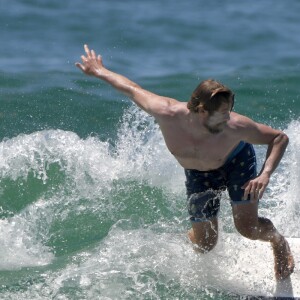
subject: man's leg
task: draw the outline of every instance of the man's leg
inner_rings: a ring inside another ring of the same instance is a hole
[[[197,245],[198,247],[199,252],[204,253],[205,253],[213,249],[217,242],[218,236],[218,221],[216,216],[208,221],[196,222],[192,222],[192,228],[188,233],[189,237],[192,242],[193,243]]]
[[[188,233],[190,240],[198,246],[198,252],[205,253],[213,249],[217,242],[218,236],[218,221],[217,217],[220,206],[220,190],[224,189],[225,184],[221,173],[217,170],[207,172],[203,172],[195,170],[185,170],[186,178],[187,198],[187,206],[190,217],[192,228]]]
[[[261,217],[258,217],[258,202],[250,202],[246,204],[233,204],[232,207],[234,222],[237,229],[244,237],[254,240],[266,241],[270,242],[273,249],[274,256],[275,262],[275,275],[277,280],[285,278],[289,276],[293,272],[294,266],[294,260],[287,241],[277,230],[269,219]]]

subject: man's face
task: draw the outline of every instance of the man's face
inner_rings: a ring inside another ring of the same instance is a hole
[[[230,118],[230,115],[232,104],[222,103],[219,109],[211,114],[210,116],[209,114],[204,124],[204,125],[209,132],[213,134],[217,134],[223,131],[227,124],[227,122]]]

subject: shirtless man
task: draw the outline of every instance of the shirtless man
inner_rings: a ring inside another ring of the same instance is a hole
[[[192,228],[189,232],[189,237],[193,243],[197,245],[200,252],[208,252],[216,245],[218,236],[218,222],[217,215],[220,203],[220,191],[227,188],[231,200],[234,223],[239,233],[252,240],[269,241],[274,251],[275,269],[275,276],[277,280],[287,278],[294,270],[294,260],[287,241],[276,229],[270,220],[258,216],[258,202],[262,197],[270,180],[270,176],[278,165],[288,144],[288,138],[283,132],[255,122],[248,118],[232,111],[234,100],[234,94],[225,86],[213,80],[207,80],[201,83],[194,91],[189,102],[180,102],[174,99],[157,95],[146,90],[122,75],[113,72],[104,67],[101,56],[96,54],[85,45],[84,47],[86,55],[81,55],[82,63],[76,63],[77,67],[87,74],[107,82],[113,87],[126,95],[143,110],[154,117],[161,129],[166,145],[171,153],[185,170],[188,205]],[[268,145],[266,158],[260,173],[256,175],[256,159],[252,144]]]

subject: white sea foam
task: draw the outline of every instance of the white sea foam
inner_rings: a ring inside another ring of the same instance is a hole
[[[223,266],[222,248],[225,241],[221,239],[216,251],[204,257],[196,255],[186,236],[186,231],[189,226],[180,210],[185,211],[184,178],[182,170],[166,149],[162,136],[153,120],[138,110],[131,107],[122,120],[115,147],[94,137],[82,139],[74,133],[58,130],[47,130],[19,136],[0,143],[0,169],[1,179],[28,180],[29,174],[33,174],[42,184],[48,184],[51,165],[57,165],[66,178],[60,185],[52,186],[39,199],[34,199],[24,208],[12,216],[0,221],[1,264],[0,270],[12,270],[28,266],[37,266],[51,264],[55,259],[54,251],[47,244],[50,238],[51,227],[54,221],[67,219],[70,213],[79,216],[83,213],[89,212],[99,215],[104,219],[110,217],[108,212],[112,210],[112,216],[118,216],[118,210],[125,207],[127,203],[113,203],[115,182],[124,182],[122,189],[127,192],[126,185],[133,181],[137,183],[146,183],[150,188],[163,190],[171,197],[165,199],[173,211],[174,217],[144,225],[143,216],[122,215],[125,219],[112,219],[115,223],[105,239],[75,254],[62,269],[54,271],[48,270],[43,273],[43,289],[39,283],[32,284],[27,295],[36,295],[36,299],[45,299],[50,295],[55,295],[61,299],[68,299],[68,288],[74,289],[74,293],[83,297],[92,298],[96,295],[102,295],[102,299],[109,299],[122,294],[124,299],[132,297],[145,297],[157,299],[165,292],[167,296],[188,297],[209,287],[226,289],[231,285],[219,279],[228,276],[226,269],[236,269],[237,274],[239,261],[243,259],[243,247],[238,254],[234,246],[240,238],[234,230],[229,204],[225,200],[221,207],[226,211],[221,216],[220,224],[221,236],[225,227],[233,233],[231,240],[227,241],[227,255],[232,253],[231,259]],[[299,190],[299,137],[300,123],[292,122],[286,131],[290,137],[290,143],[286,154],[274,175],[262,203],[261,213],[270,217],[285,235],[299,237],[299,204],[297,199]],[[256,147],[260,164],[265,156],[265,148]],[[145,201],[154,202],[150,193]],[[3,195],[6,187],[1,185]],[[245,270],[252,265],[245,265]]]
[[[47,239],[44,235],[47,234],[47,228],[42,225],[47,223],[46,222],[49,216],[44,214],[42,208],[44,205],[44,201],[40,200],[34,205],[30,206],[28,210],[8,219],[0,220],[0,270],[8,270],[19,269],[23,267],[29,267],[47,265],[53,260],[54,256],[50,248],[44,245],[42,240]],[[40,223],[42,219],[44,223]]]
[[[31,203],[17,214],[0,222],[2,251],[2,257],[14,252],[9,259],[1,264],[0,268],[5,269],[49,263],[53,257],[50,249],[44,245],[47,241],[47,234],[54,220],[67,218],[69,213],[75,212],[79,214],[88,211],[93,211],[97,213],[108,213],[112,204],[110,192],[114,182],[119,180],[128,181],[146,182],[150,186],[168,189],[172,193],[182,190],[183,184],[178,188],[177,182],[182,173],[178,168],[176,163],[166,150],[161,136],[154,122],[144,114],[131,109],[124,117],[118,140],[114,149],[108,142],[91,137],[82,140],[75,133],[58,130],[48,130],[20,136],[0,142],[0,172],[2,180],[8,179],[15,183],[18,179],[22,185],[31,174],[40,181],[41,186],[49,181],[49,170],[52,165],[58,165],[60,170],[66,177],[66,181],[57,186],[52,186],[38,199],[32,199]],[[5,186],[1,185],[0,193],[5,196]],[[30,260],[30,258],[40,252],[40,258]],[[43,224],[44,237],[41,237],[41,224]],[[145,127],[141,130],[137,129],[144,123]],[[116,204],[114,208],[117,209],[120,204]],[[45,216],[49,216],[46,223]]]

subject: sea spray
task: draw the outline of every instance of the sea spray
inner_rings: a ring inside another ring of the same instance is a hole
[[[1,221],[2,261],[10,253],[16,254],[2,266],[2,270],[25,270],[29,267],[37,268],[30,284],[20,292],[20,284],[31,272],[27,271],[14,281],[16,299],[24,297],[39,299],[56,298],[60,299],[77,298],[92,298],[98,295],[104,298],[118,298],[121,293],[124,299],[141,298],[157,299],[167,297],[196,299],[196,295],[200,293],[209,299],[227,297],[219,294],[218,290],[232,291],[234,277],[251,271],[251,264],[244,251],[251,248],[255,254],[256,243],[244,244],[244,240],[234,229],[228,197],[224,192],[220,217],[220,240],[214,251],[204,256],[196,254],[186,235],[189,225],[185,204],[184,175],[176,160],[169,154],[157,125],[151,117],[132,107],[124,113],[119,126],[118,137],[114,145],[92,136],[82,140],[76,133],[60,130],[46,130],[18,136],[0,143],[1,163],[0,167],[2,204],[10,211]],[[268,216],[284,216],[286,210],[293,221],[283,227],[282,218],[274,219],[287,233],[290,228],[299,228],[293,207],[297,205],[292,201],[268,206],[268,201],[275,201],[283,194],[294,196],[297,178],[293,174],[298,172],[296,151],[293,163],[288,156],[298,148],[294,141],[300,125],[292,123],[287,130],[291,139],[287,153],[273,179],[262,203],[262,213]],[[265,154],[265,147],[257,147],[258,159],[261,164]],[[13,294],[4,291],[11,285],[3,280],[3,300]],[[26,204],[18,208],[10,195]],[[28,187],[27,200],[23,200],[24,186]],[[265,288],[263,283],[255,283],[257,288]]]
[[[300,237],[300,206],[299,202],[300,184],[299,186],[300,178],[300,139],[299,135],[300,127],[300,121],[294,120],[289,125],[286,132],[289,137],[289,144],[285,155],[282,160],[281,164],[279,167],[279,171],[277,171],[272,182],[273,190],[276,191],[273,196],[277,201],[277,205],[276,209],[271,209],[275,220],[279,227],[282,233],[288,237]]]

